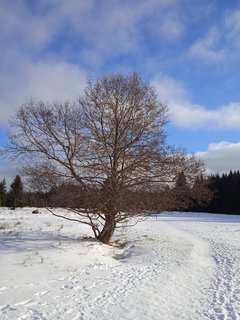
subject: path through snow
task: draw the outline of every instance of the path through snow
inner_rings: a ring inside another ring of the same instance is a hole
[[[240,318],[240,217],[203,214],[184,214],[180,213],[166,214],[142,222],[122,233],[116,234],[115,239],[121,243],[122,247],[110,247],[96,242],[88,237],[90,234],[84,226],[61,220],[44,213],[40,215],[31,215],[30,209],[24,209],[14,212],[5,210],[0,211],[0,252],[1,256],[0,273],[0,318],[9,320],[40,319],[92,320],[117,319],[160,320],[173,319],[196,320],[201,319],[236,320]]]

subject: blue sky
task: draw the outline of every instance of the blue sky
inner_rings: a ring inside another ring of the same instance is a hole
[[[169,142],[184,147],[187,152],[193,152],[204,160],[208,169],[212,172],[223,172],[240,169],[240,1],[219,0],[111,0],[0,0],[0,144],[6,141],[4,133],[7,127],[7,120],[26,99],[33,97],[49,101],[56,99],[75,99],[81,94],[88,76],[98,77],[106,73],[122,72],[126,73],[137,71],[157,89],[160,101],[168,104],[171,116],[168,128]],[[0,161],[0,178],[14,175],[18,163]]]

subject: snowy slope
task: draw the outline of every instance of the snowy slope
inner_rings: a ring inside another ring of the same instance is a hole
[[[126,230],[119,230],[114,237],[119,246],[106,246],[91,239],[91,231],[85,226],[56,218],[43,210],[39,215],[31,214],[32,208],[13,211],[0,208],[0,319],[18,320],[29,319],[99,320],[108,319],[156,319],[161,320],[176,319],[180,320],[201,319],[240,319],[240,216],[233,216],[202,214],[167,213],[155,218],[150,218]]]

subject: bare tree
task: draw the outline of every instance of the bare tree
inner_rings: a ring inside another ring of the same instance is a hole
[[[121,74],[113,75],[108,75],[95,82],[89,81],[81,98],[74,104],[67,102],[50,104],[31,100],[21,107],[11,122],[10,144],[9,151],[28,160],[24,170],[33,180],[42,181],[42,185],[54,182],[58,184],[75,184],[79,186],[86,202],[82,204],[82,208],[70,208],[78,217],[64,217],[90,225],[96,238],[105,243],[109,243],[115,229],[119,224],[128,222],[131,217],[144,215],[161,210],[162,206],[159,191],[171,186],[180,172],[187,172],[186,176],[189,183],[204,171],[202,164],[193,157],[189,157],[179,150],[175,150],[167,145],[165,128],[168,112],[166,105],[159,102],[155,89],[143,80],[139,75],[135,73],[127,76]]]

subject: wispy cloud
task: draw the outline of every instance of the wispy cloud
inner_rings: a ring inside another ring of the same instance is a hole
[[[210,25],[207,25],[208,29],[204,35],[196,40],[190,47],[188,51],[188,57],[201,60],[207,63],[213,63],[215,64],[223,62],[228,64],[235,60],[239,60],[240,48],[240,40],[239,36],[240,32],[240,10],[237,9],[233,10],[229,10],[224,13],[218,23],[214,22]]]
[[[55,0],[49,1],[45,0],[33,2],[24,0],[15,2],[0,1],[0,44],[1,48],[0,71],[0,122],[4,123],[17,107],[31,96],[48,100],[52,99],[75,98],[80,92],[85,82],[87,73],[102,72],[101,67],[108,59],[127,54],[137,53],[146,34],[146,30],[159,39],[159,31],[162,39],[175,39],[181,34],[183,29],[176,13],[175,4],[178,0],[140,0],[136,2],[116,0],[108,2],[93,0],[85,1],[71,0]]]
[[[28,6],[26,1],[11,2],[5,1],[1,1],[0,6],[0,36],[1,46],[5,47],[9,46],[19,50],[24,50],[29,51],[38,50],[44,47],[52,38],[55,31],[54,24],[51,18],[47,15],[37,15],[32,12],[30,6]]]
[[[208,63],[218,63],[222,61],[226,58],[227,54],[226,49],[223,49],[219,48],[219,43],[221,39],[220,32],[215,28],[211,28],[208,32],[203,38],[198,40],[190,47],[188,55],[193,58],[198,58]]]
[[[79,57],[86,52],[83,47],[87,48],[88,52],[95,53],[101,59],[114,55],[136,51],[139,47],[144,33],[143,30],[147,30],[157,37],[160,29],[162,38],[176,38],[182,33],[183,27],[180,19],[176,12],[176,7],[172,5],[178,0],[140,0],[136,2],[116,0],[108,2],[93,0],[86,1],[68,0],[56,1],[58,0],[34,2],[30,5],[28,1],[16,2],[0,2],[0,40],[3,40],[5,45],[9,44],[13,41],[19,45],[32,50],[37,49],[43,49],[55,39],[59,36],[69,36],[80,43],[73,43],[75,51],[79,50]]]
[[[132,53],[136,52],[140,49],[142,42],[147,35],[151,34],[157,41],[161,42],[161,39],[175,39],[182,35],[184,28],[179,17],[176,13],[175,6],[176,0],[152,0],[126,1],[122,1],[100,2],[95,0],[90,2],[85,15],[82,15],[82,8],[78,12],[78,7],[74,7],[70,1],[64,3],[67,10],[61,8],[61,20],[66,22],[66,18],[74,33],[87,44],[86,50],[80,51],[80,56],[86,60],[87,55],[95,56],[91,61],[102,61],[111,57],[123,54]]]
[[[224,26],[226,31],[226,36],[227,40],[233,44],[233,46],[238,47],[239,50],[240,48],[240,36],[239,38],[240,30],[240,10],[234,10],[236,11],[231,11],[226,14]]]

